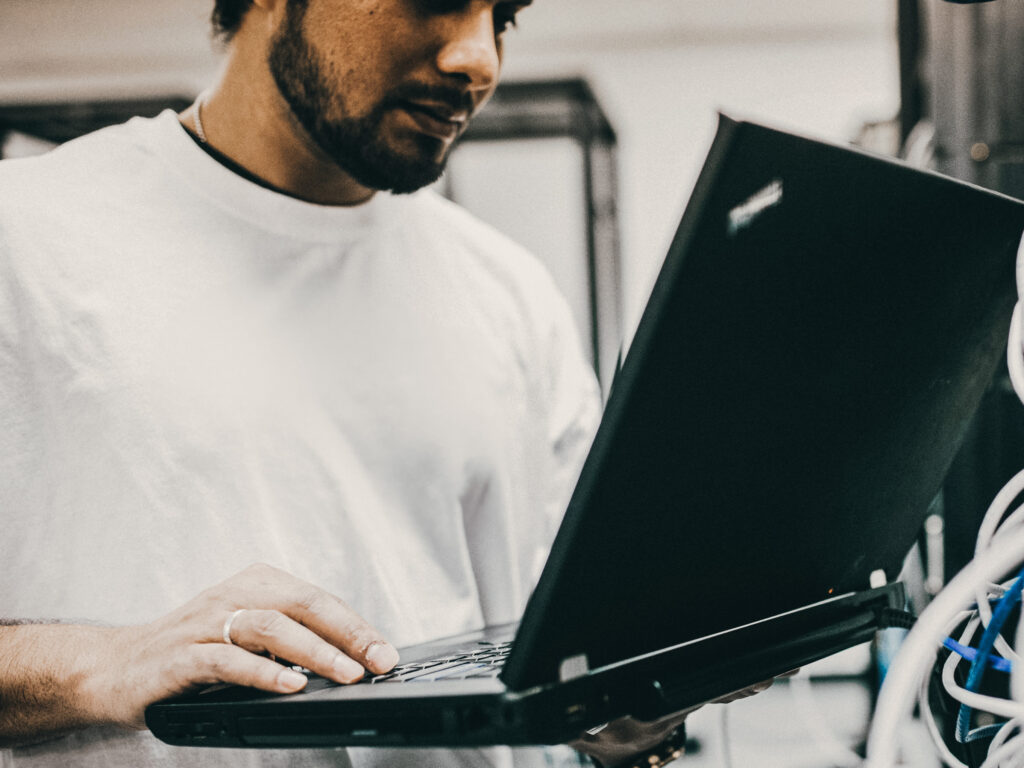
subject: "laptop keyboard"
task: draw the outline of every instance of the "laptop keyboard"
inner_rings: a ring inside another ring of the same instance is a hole
[[[493,643],[482,641],[472,647],[458,650],[441,657],[398,665],[389,672],[381,675],[367,675],[357,684],[372,684],[418,682],[428,682],[438,680],[453,680],[471,678],[493,678],[498,676],[511,648],[512,642]],[[313,673],[301,667],[293,667],[309,676],[309,683],[302,689],[305,694],[340,685]]]
[[[497,677],[511,649],[511,641],[503,643],[493,643],[481,642],[471,648],[457,650],[453,653],[445,656],[411,663],[398,665],[388,673],[367,677],[362,682],[366,684],[413,682],[428,682],[438,680]]]

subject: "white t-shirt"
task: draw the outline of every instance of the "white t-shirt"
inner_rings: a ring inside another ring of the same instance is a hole
[[[537,576],[599,416],[596,384],[579,346],[569,309],[538,262],[502,236],[433,193],[377,197],[354,208],[315,206],[263,188],[232,173],[196,146],[169,111],[152,120],[137,119],[64,145],[44,157],[0,163],[0,617],[86,620],[117,624],[151,621],[254,561],[271,563],[339,595],[398,646],[517,618]],[[32,748],[0,753],[0,764],[102,766],[347,766],[345,751],[229,751],[166,747],[147,734],[94,729]],[[354,765],[509,764],[507,750],[436,752],[352,750]]]

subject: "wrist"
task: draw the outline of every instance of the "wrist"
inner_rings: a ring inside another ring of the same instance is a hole
[[[75,694],[77,708],[86,725],[113,725],[125,727],[137,727],[132,708],[133,694],[131,681],[126,678],[127,670],[130,665],[129,653],[132,643],[129,636],[134,627],[84,627],[83,639],[89,639],[89,649],[79,655],[69,687]]]
[[[605,764],[592,756],[591,759],[597,768],[660,768],[680,758],[685,752],[686,736],[685,723],[680,723],[658,744],[628,758]]]

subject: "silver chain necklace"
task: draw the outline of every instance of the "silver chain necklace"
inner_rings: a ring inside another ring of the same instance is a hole
[[[201,111],[205,94],[201,93],[196,99],[194,103],[193,119],[195,131],[200,141],[204,144],[208,143],[207,137],[203,125],[201,117]]]

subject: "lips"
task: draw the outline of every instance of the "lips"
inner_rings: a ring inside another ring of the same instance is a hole
[[[461,132],[468,120],[468,115],[464,112],[451,110],[448,106],[437,104],[408,101],[403,104],[403,110],[421,132],[442,140],[452,140]]]

